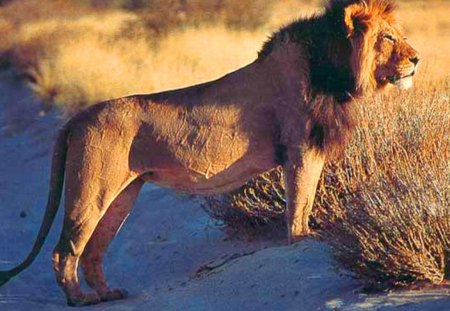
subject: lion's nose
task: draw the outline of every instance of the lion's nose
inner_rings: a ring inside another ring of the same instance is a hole
[[[417,65],[419,63],[420,59],[418,56],[417,56],[410,58],[410,61],[415,65]]]

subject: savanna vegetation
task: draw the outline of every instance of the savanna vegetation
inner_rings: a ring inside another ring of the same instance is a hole
[[[369,288],[382,289],[424,281],[440,285],[448,272],[450,241],[450,75],[448,65],[450,61],[450,3],[442,0],[427,1],[399,1],[399,15],[409,40],[420,52],[422,60],[414,89],[406,92],[394,91],[358,101],[361,122],[342,159],[329,161],[321,180],[315,203],[315,216],[311,221],[321,237],[331,245],[337,261],[357,274]],[[17,72],[44,103],[46,109],[56,107],[68,114],[99,101],[134,93],[146,93],[189,85],[216,78],[253,60],[269,32],[295,18],[320,10],[321,1],[286,0],[282,1],[193,0],[177,1],[101,0],[57,1],[22,0],[4,2],[0,8],[0,69]],[[206,199],[205,207],[210,214],[236,230],[257,231],[283,227],[284,193],[281,172],[275,169],[228,195]]]

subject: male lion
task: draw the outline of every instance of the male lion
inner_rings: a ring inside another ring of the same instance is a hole
[[[330,0],[323,14],[295,22],[275,33],[265,45],[254,62],[215,81],[177,90],[154,94],[131,96],[101,103],[84,110],[69,121],[60,131],[54,147],[48,204],[39,234],[31,252],[22,264],[11,270],[0,272],[0,285],[27,268],[38,254],[48,233],[58,208],[65,175],[65,213],[62,233],[53,255],[56,278],[66,294],[69,305],[78,306],[124,298],[127,291],[108,288],[102,269],[102,257],[108,245],[130,210],[144,182],[151,182],[183,191],[201,194],[225,192],[239,187],[246,181],[278,165],[283,166],[287,187],[287,218],[289,243],[308,234],[308,221],[318,180],[326,157],[338,153],[355,124],[354,98],[392,84],[402,88],[410,88],[419,60],[417,53],[405,40],[395,21],[393,0]],[[76,271],[80,260],[86,281],[95,292],[84,295],[80,288]]]

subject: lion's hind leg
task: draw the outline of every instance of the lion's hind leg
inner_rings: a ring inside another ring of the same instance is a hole
[[[68,304],[72,306],[81,306],[99,303],[101,299],[97,292],[83,293],[80,286],[77,273],[78,263],[88,242],[102,218],[106,213],[111,204],[123,190],[134,180],[129,171],[119,170],[114,171],[105,169],[111,166],[107,163],[107,158],[95,157],[99,154],[84,154],[79,152],[69,157],[66,178],[66,192],[64,221],[60,239],[54,251],[53,257],[56,280],[65,292]],[[97,165],[100,159],[107,164],[103,166]],[[79,158],[85,156],[88,160],[84,161]]]
[[[107,211],[100,221],[95,230],[82,254],[80,262],[84,272],[84,276],[89,286],[96,291],[102,301],[108,301],[126,298],[128,293],[122,289],[110,289],[106,281],[103,270],[103,256],[110,243],[128,215],[133,205],[144,182],[143,180],[138,178],[123,190],[116,199],[112,202]]]
[[[84,306],[99,303],[100,299],[97,293],[83,293],[79,283],[77,271],[79,259],[86,244],[91,234],[94,230],[100,220],[101,216],[98,208],[90,208],[91,213],[82,212],[75,216],[76,213],[65,212],[63,228],[59,241],[53,253],[53,264],[56,280],[63,290],[66,295],[68,305],[73,306]],[[77,208],[72,209],[77,211]]]

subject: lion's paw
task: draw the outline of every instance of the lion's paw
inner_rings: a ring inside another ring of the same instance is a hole
[[[70,306],[75,307],[86,306],[100,303],[101,302],[100,298],[98,294],[94,292],[85,294],[76,297],[68,298],[67,303]]]
[[[314,239],[319,237],[318,233],[313,231],[308,230],[300,233],[292,233],[288,235],[288,245],[294,244],[303,240],[310,238]]]
[[[105,293],[100,295],[101,301],[112,301],[117,300],[124,299],[128,297],[128,291],[124,289],[111,289],[113,290],[109,290]]]

